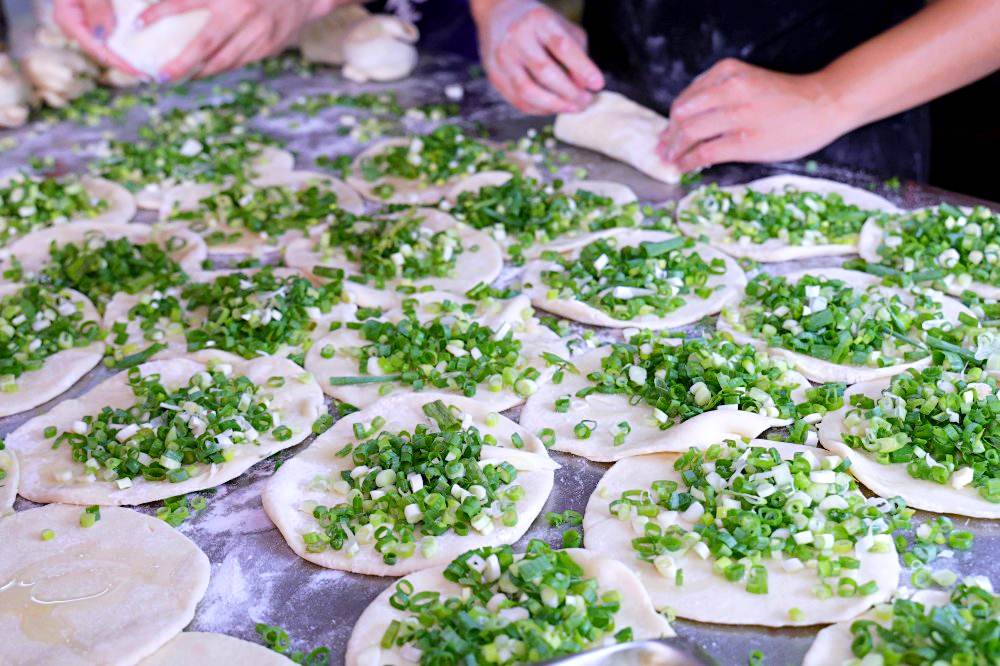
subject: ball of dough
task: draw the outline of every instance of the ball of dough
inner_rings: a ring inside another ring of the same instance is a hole
[[[335,65],[344,65],[343,47],[348,33],[355,25],[372,15],[363,6],[351,4],[342,6],[305,26],[299,38],[299,48],[305,59],[311,62]]]
[[[206,24],[211,12],[205,8],[168,16],[143,27],[137,27],[136,20],[148,6],[155,4],[155,0],[114,0],[113,4],[116,20],[115,28],[107,42],[109,48],[137,70],[151,76],[157,76],[162,68],[185,50]]]
[[[355,24],[348,33],[343,44],[344,66],[343,73],[346,78],[359,82],[370,81],[386,81],[404,78],[412,72],[417,63],[417,52],[414,46],[419,37],[419,32],[415,25],[391,15],[374,15]]]

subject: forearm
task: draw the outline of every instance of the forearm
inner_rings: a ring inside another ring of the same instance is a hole
[[[532,0],[470,0],[470,7],[471,13],[476,24],[480,26],[487,15],[495,8],[499,5],[506,4],[528,4]]]
[[[849,130],[916,106],[977,80],[1000,68],[1000,4],[994,0],[938,0],[900,24],[846,53],[815,75],[840,109]]]

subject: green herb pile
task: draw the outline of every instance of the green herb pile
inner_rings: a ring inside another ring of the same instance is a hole
[[[518,472],[509,462],[501,461],[479,465],[483,445],[500,445],[492,435],[481,435],[476,427],[462,427],[461,413],[438,400],[424,405],[423,411],[437,426],[417,425],[413,431],[389,432],[381,429],[385,419],[378,418],[366,428],[360,421],[354,427],[356,443],[345,446],[337,455],[352,455],[353,469],[341,472],[339,479],[317,478],[313,483],[345,495],[345,501],[332,507],[316,506],[312,512],[323,531],[303,534],[308,550],[315,552],[331,548],[355,555],[363,545],[371,544],[388,565],[412,556],[418,547],[424,556],[431,556],[437,549],[436,537],[449,532],[464,536],[472,531],[487,535],[494,530],[497,522],[509,527],[516,525],[518,518],[516,504],[524,495],[524,488],[514,483]]]
[[[776,558],[786,572],[800,571],[814,562],[819,584],[813,589],[818,598],[866,596],[877,592],[876,582],[857,580],[858,551],[888,552],[894,548],[892,532],[909,525],[910,512],[900,500],[865,499],[847,471],[849,463],[837,457],[798,453],[790,460],[783,460],[776,450],[732,441],[702,449],[690,448],[673,465],[683,481],[656,480],[649,489],[627,491],[610,504],[611,513],[624,521],[630,521],[638,536],[631,542],[638,558],[652,563],[663,576],[683,586],[683,571],[674,558],[689,551],[702,558],[712,558],[715,573],[757,595],[769,592],[766,563]]]
[[[38,229],[65,222],[93,217],[106,210],[108,203],[103,200],[96,200],[87,192],[78,180],[70,178],[59,179],[18,176],[0,186],[0,247],[18,237]]]
[[[771,239],[779,239],[793,245],[850,244],[855,242],[865,221],[878,211],[863,210],[855,205],[847,204],[838,193],[821,194],[789,188],[779,193],[766,193],[748,189],[743,195],[727,192],[714,183],[698,189],[691,206],[680,214],[680,221],[697,225],[710,224],[724,226],[733,239],[757,245]]]
[[[851,398],[852,409],[845,418],[844,442],[854,448],[867,451],[881,464],[904,464],[912,477],[960,488],[968,486],[976,489],[982,497],[992,502],[1000,502],[1000,402],[997,379],[974,366],[961,373],[953,373],[936,366],[921,370],[912,369],[893,378],[890,385],[877,400],[859,394]]]
[[[687,252],[695,246],[692,239],[677,237],[657,243],[644,242],[636,246],[618,246],[613,239],[601,239],[589,244],[575,257],[546,253],[545,258],[555,262],[556,267],[542,272],[542,280],[549,288],[548,299],[569,299],[583,301],[616,319],[630,320],[643,315],[664,315],[680,308],[693,296],[702,299],[707,298],[719,287],[707,286],[711,277],[725,274],[725,262],[716,257],[707,262],[696,252]]]
[[[607,641],[626,642],[632,639],[632,628],[618,626],[614,618],[620,609],[621,597],[619,591],[601,591],[596,580],[588,577],[569,552],[553,550],[541,540],[531,540],[522,559],[516,559],[511,546],[484,548],[467,552],[452,562],[444,572],[444,577],[470,591],[468,596],[448,597],[432,591],[418,591],[406,580],[399,582],[389,602],[393,607],[409,614],[407,621],[392,620],[380,643],[386,650],[396,646],[423,666],[466,663],[510,664],[537,662],[579,652]]]

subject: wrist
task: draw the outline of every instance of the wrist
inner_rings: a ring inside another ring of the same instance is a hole
[[[498,9],[508,13],[522,9],[526,7],[539,4],[536,0],[470,0],[470,8],[475,24],[480,25],[482,21],[487,21],[494,12]]]
[[[825,68],[807,76],[815,87],[817,92],[817,102],[826,112],[827,119],[838,131],[838,136],[847,133],[867,122],[864,118],[864,110],[858,102],[847,84],[840,75],[829,66]]]

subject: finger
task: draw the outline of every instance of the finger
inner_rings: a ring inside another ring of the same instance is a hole
[[[195,75],[201,68],[232,36],[238,24],[228,23],[224,25],[207,25],[185,50],[160,70],[159,77],[160,81],[177,80]]]
[[[753,92],[746,74],[737,74],[721,81],[684,100],[677,100],[671,108],[671,118],[682,122],[710,111],[730,107],[741,107],[747,104]]]
[[[525,65],[514,55],[506,50],[500,50],[497,54],[497,61],[500,71],[500,77],[506,81],[509,95],[504,95],[513,105],[524,112],[539,115],[573,111],[574,107],[557,96],[538,85],[527,72]]]
[[[545,47],[565,68],[577,86],[592,91],[601,90],[605,84],[603,74],[589,58],[581,45],[562,30],[547,22],[540,26],[539,35]]]
[[[675,98],[672,104],[670,114],[672,118],[678,115],[691,115],[706,109],[701,108],[689,109],[688,105],[692,100],[732,78],[744,74],[745,70],[740,62],[732,59],[724,59],[699,76]]]
[[[203,69],[199,72],[199,76],[205,77],[238,67],[244,63],[244,59],[249,53],[258,51],[261,43],[269,36],[270,28],[269,24],[263,20],[256,20],[239,31],[214,54],[207,60]]]
[[[530,43],[524,47],[524,59],[527,63],[527,70],[531,75],[541,86],[562,98],[565,103],[579,110],[589,104],[592,99],[592,94],[572,81],[566,72],[539,43]]]
[[[685,172],[706,168],[710,166],[726,162],[745,161],[752,159],[749,149],[749,133],[745,131],[738,131],[722,135],[717,138],[702,142],[680,157],[675,163],[678,169]]]
[[[76,42],[85,53],[102,65],[119,69],[131,75],[143,78],[143,74],[137,70],[108,48],[102,39],[98,38],[88,22],[84,5],[73,3],[60,3],[55,6],[53,17],[57,24],[66,34],[69,38]]]
[[[95,38],[102,41],[107,39],[114,29],[116,23],[114,11],[111,6],[109,0],[82,0],[82,6],[84,14],[86,18],[86,23],[90,26]]]
[[[678,121],[672,121],[665,132],[661,135],[661,139],[657,149],[669,163],[691,150],[698,143],[721,136],[738,128],[741,120],[739,108],[728,107],[721,109],[717,109]]]
[[[136,27],[139,28],[171,15],[182,13],[200,8],[204,8],[209,4],[209,0],[161,0],[153,4],[141,13],[136,20]]]

